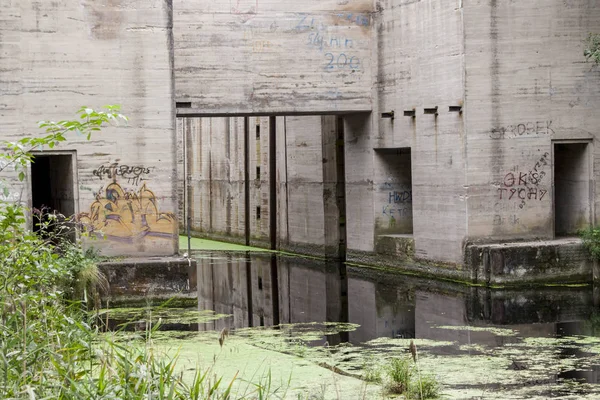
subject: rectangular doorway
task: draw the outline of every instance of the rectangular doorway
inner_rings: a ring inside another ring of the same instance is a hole
[[[554,142],[553,149],[554,168],[553,172],[554,182],[554,216],[555,236],[560,237],[576,235],[577,231],[590,225],[592,213],[591,200],[591,168],[590,145],[588,141],[566,141],[564,142]]]
[[[63,152],[59,153],[43,153],[34,153],[34,158],[31,167],[31,177],[32,209],[37,210],[44,210],[44,213],[57,213],[65,216],[65,220],[71,220],[76,212],[76,204],[74,180],[74,158],[72,153]],[[39,222],[34,215],[33,227],[34,231],[40,231]],[[68,235],[69,239],[74,239],[75,235],[74,230],[71,230]]]
[[[376,148],[375,152],[378,166],[377,171],[378,181],[375,182],[377,189],[375,193],[376,205],[376,235],[413,235],[412,178],[412,171],[411,148],[405,148]]]

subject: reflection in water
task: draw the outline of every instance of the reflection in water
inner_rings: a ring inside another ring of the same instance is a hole
[[[600,325],[588,322],[598,304],[591,288],[561,288],[497,290],[438,282],[372,270],[346,267],[342,264],[328,264],[317,260],[258,253],[240,254],[212,253],[198,259],[197,273],[199,310],[209,309],[232,317],[198,325],[199,330],[219,330],[225,327],[232,329],[294,323],[325,322],[348,322],[360,325],[355,331],[326,336],[313,344],[349,342],[357,345],[376,338],[415,338],[451,342],[456,345],[436,347],[432,352],[439,355],[461,353],[460,346],[466,345],[470,354],[477,352],[471,348],[474,344],[494,348],[519,342],[526,338],[555,338],[598,334],[597,330]],[[593,365],[581,371],[561,371],[551,380],[574,379],[597,383],[599,367]],[[558,352],[557,357],[586,357],[580,348],[564,347]],[[517,335],[499,335],[487,329],[450,329],[465,326],[480,328],[506,328],[518,331]],[[521,363],[516,357],[510,368],[517,370],[532,367]]]

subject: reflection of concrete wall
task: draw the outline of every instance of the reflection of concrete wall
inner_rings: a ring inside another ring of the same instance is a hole
[[[290,294],[290,313],[291,321],[296,322],[325,322],[327,319],[327,311],[326,307],[327,293],[325,274],[321,271],[305,268],[295,267],[291,267],[289,279]]]
[[[199,330],[219,330],[224,327],[233,328],[240,328],[248,326],[248,308],[246,263],[243,256],[220,256],[216,254],[214,256],[198,259],[198,294],[199,298],[198,305],[199,310],[212,310],[218,313],[233,315],[232,317],[204,324],[199,324]]]
[[[546,323],[578,321],[588,319],[594,307],[593,295],[591,290],[576,290],[565,288],[550,288],[543,290],[493,290],[481,288],[472,288],[469,297],[469,322],[475,325],[484,324],[505,324],[510,325],[528,323]]]
[[[351,343],[362,343],[379,337],[400,338],[415,337],[415,307],[413,302],[409,297],[409,291],[404,288],[379,284],[364,280],[348,278],[349,305],[349,321],[361,325],[356,331],[349,333]]]
[[[60,120],[75,117],[74,112],[84,105],[99,107],[105,104],[121,104],[130,121],[126,128],[107,128],[87,142],[84,137],[69,134],[69,140],[59,146],[59,150],[75,150],[78,173],[73,185],[79,192],[77,209],[89,228],[107,235],[107,240],[95,240],[92,245],[108,255],[171,255],[177,250],[175,207],[175,151],[172,100],[171,11],[166,2],[122,1],[89,1],[61,0],[49,2],[28,1],[4,1],[0,10],[1,29],[0,86],[2,94],[0,121],[2,139],[16,140],[25,132],[34,133],[37,119]],[[100,172],[104,167],[110,171],[113,162],[127,170],[112,177]],[[130,212],[117,212],[122,208],[127,208]],[[21,192],[16,183],[15,192]]]

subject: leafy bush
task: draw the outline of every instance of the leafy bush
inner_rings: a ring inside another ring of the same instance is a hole
[[[579,231],[579,236],[583,239],[583,244],[590,254],[591,258],[595,260],[600,260],[600,229],[590,227],[590,228],[583,230]]]
[[[221,380],[207,378],[209,371],[198,370],[193,382],[188,386],[175,371],[175,360],[156,353],[144,342],[120,342],[101,332],[87,312],[92,288],[105,284],[91,254],[83,250],[79,243],[68,238],[71,228],[66,217],[37,210],[39,235],[27,229],[25,209],[21,204],[0,201],[0,399],[208,399],[229,399],[231,385],[221,388]],[[86,107],[79,110],[79,120],[39,123],[48,135],[41,138],[25,138],[13,143],[3,143],[7,151],[0,153],[0,173],[12,165],[20,180],[24,179],[26,169],[33,160],[31,150],[44,146],[53,147],[66,139],[65,134],[71,131],[87,135],[99,130],[104,123],[127,118],[117,113],[118,107],[110,106],[107,112],[97,112]],[[6,195],[7,185],[0,181]]]

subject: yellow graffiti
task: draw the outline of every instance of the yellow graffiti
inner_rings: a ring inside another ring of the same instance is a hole
[[[153,192],[147,188],[145,182],[137,192],[126,192],[118,183],[114,182],[107,186],[103,193],[99,193],[96,197],[96,201],[90,206],[89,212],[79,214],[77,219],[87,232],[114,240],[127,242],[136,241],[147,236],[172,239],[176,231],[176,220],[173,213],[159,212],[156,198]]]

